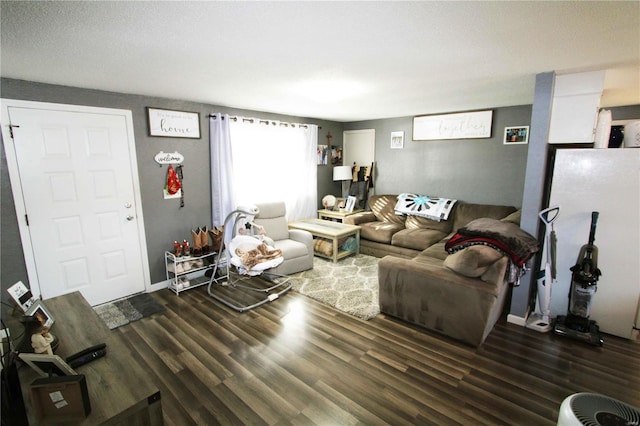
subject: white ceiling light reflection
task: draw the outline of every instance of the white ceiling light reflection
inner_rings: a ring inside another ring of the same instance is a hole
[[[334,79],[316,79],[303,81],[294,85],[293,88],[294,92],[306,98],[322,103],[334,103],[339,102],[345,99],[352,98],[365,93],[365,89],[363,85],[355,81]]]

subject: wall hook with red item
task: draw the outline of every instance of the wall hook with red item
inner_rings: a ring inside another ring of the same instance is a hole
[[[181,183],[177,174],[172,165],[169,165],[168,170],[167,177],[166,190],[169,195],[176,195],[181,188]]]
[[[162,165],[168,165],[167,175],[163,190],[163,195],[164,199],[170,199],[181,198],[180,207],[184,207],[184,195],[183,174],[183,167],[181,164],[184,160],[184,156],[175,150],[173,153],[166,153],[162,151],[155,155],[154,159],[162,168]],[[176,165],[175,169],[172,165]]]
[[[171,199],[180,198],[180,207],[184,207],[184,198],[183,175],[183,166],[179,165],[174,169],[173,165],[169,165],[167,172],[166,180],[163,191],[164,199]]]

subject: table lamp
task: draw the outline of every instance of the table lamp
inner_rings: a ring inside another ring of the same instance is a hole
[[[350,181],[353,179],[352,170],[351,166],[337,166],[333,168],[333,181],[342,181],[342,194],[343,198],[346,198],[348,194],[348,185],[344,185],[346,181]]]

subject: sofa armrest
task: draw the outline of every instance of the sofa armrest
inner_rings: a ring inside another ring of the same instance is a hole
[[[419,256],[413,259],[401,258],[389,255],[381,259],[378,266],[379,270],[379,283],[393,271],[393,275],[400,273],[406,280],[423,283],[425,285],[435,285],[454,286],[467,289],[479,293],[486,293],[495,296],[501,291],[501,287],[506,284],[505,278],[508,260],[505,256],[495,261],[481,277],[475,278],[467,277],[451,270],[444,266],[442,260]]]
[[[376,221],[376,217],[374,213],[370,211],[364,211],[366,212],[355,213],[357,214],[347,216],[343,219],[343,223],[348,224],[355,225],[359,225],[363,223],[371,222]]]
[[[310,253],[313,253],[313,237],[311,233],[307,231],[303,230],[295,229],[289,229],[289,239],[303,243],[308,247]]]
[[[492,329],[502,310],[509,285],[503,279],[508,261],[504,256],[494,263],[496,269],[492,275],[492,282],[486,282],[479,278],[469,278],[456,273],[443,266],[441,260],[429,258],[421,259],[404,259],[386,255],[378,264],[379,298],[381,312],[430,329],[475,346],[480,345]]]

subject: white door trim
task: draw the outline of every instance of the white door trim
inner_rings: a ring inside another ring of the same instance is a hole
[[[35,260],[32,247],[29,228],[26,222],[26,211],[16,154],[14,149],[10,126],[9,107],[29,108],[38,110],[45,109],[50,109],[67,112],[75,112],[118,115],[124,116],[127,127],[127,137],[129,144],[129,151],[132,175],[134,197],[135,201],[138,227],[138,237],[142,259],[142,269],[145,287],[148,293],[151,287],[149,265],[141,198],[139,176],[136,156],[132,114],[130,110],[128,110],[50,103],[9,99],[0,98],[1,112],[2,134],[16,214],[30,287],[33,295],[40,298],[41,292],[40,281],[37,273]]]

